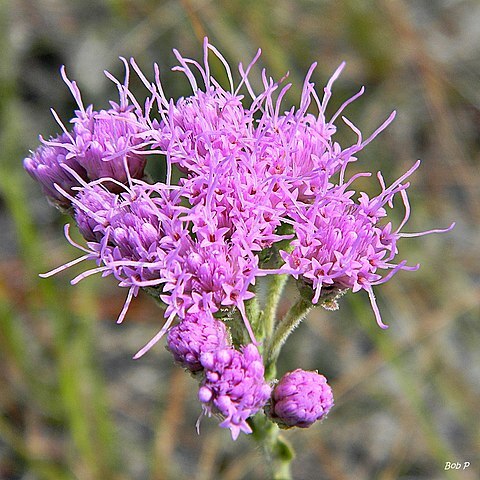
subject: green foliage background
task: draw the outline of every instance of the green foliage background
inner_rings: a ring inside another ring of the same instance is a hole
[[[367,93],[350,107],[346,115],[368,135],[396,108],[399,114],[393,125],[362,153],[356,169],[383,171],[388,182],[394,180],[420,157],[424,163],[412,178],[410,232],[449,225],[454,219],[458,226],[448,234],[400,241],[401,257],[423,265],[417,273],[402,272],[376,292],[388,331],[378,329],[365,294],[345,296],[338,312],[315,310],[288,341],[281,359],[280,372],[296,368],[317,369],[331,380],[337,403],[326,421],[307,430],[285,432],[298,451],[293,468],[295,479],[474,479],[480,477],[480,267],[479,231],[480,7],[477,1],[334,0],[187,0],[175,1],[131,0],[1,0],[0,7],[0,476],[1,480],[264,479],[268,470],[259,450],[245,435],[234,444],[215,419],[203,419],[200,437],[194,430],[199,411],[195,382],[174,365],[161,344],[138,362],[130,358],[159,327],[162,317],[149,297],[139,297],[134,303],[123,326],[113,324],[126,294],[109,279],[89,278],[73,289],[68,282],[79,269],[44,280],[37,276],[77,255],[64,241],[61,227],[68,219],[47,205],[38,187],[22,170],[22,159],[37,146],[38,132],[47,137],[59,131],[48,109],[52,106],[66,122],[72,116],[73,102],[57,71],[62,63],[81,86],[85,101],[103,109],[107,98],[115,98],[115,88],[102,74],[104,68],[121,78],[122,65],[117,56],[133,56],[147,75],[154,60],[161,65],[166,90],[170,96],[188,95],[188,85],[168,69],[175,64],[171,49],[176,48],[187,56],[201,57],[201,40],[206,34],[233,65],[250,60],[259,46],[264,51],[259,64],[278,80],[288,72],[294,87],[288,100],[297,103],[303,77],[312,61],[319,64],[314,78],[320,90],[342,59],[348,65],[335,87],[332,109],[365,85]],[[462,471],[444,470],[445,462],[468,462],[470,467]],[[346,126],[339,134],[346,142],[353,139]],[[295,292],[290,287],[285,294],[284,310]],[[371,182],[362,186],[373,193],[377,187]]]

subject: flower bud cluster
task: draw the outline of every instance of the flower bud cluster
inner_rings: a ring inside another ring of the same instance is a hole
[[[201,377],[201,385],[198,393],[198,397],[208,415],[215,414],[221,416],[222,420],[220,426],[231,430],[232,438],[236,439],[241,431],[251,434],[251,429],[246,420],[261,409],[270,398],[271,388],[265,380],[263,360],[256,346],[250,343],[239,351],[232,346],[225,324],[206,312],[187,316],[176,325],[170,329],[167,335],[167,347],[179,364],[195,375]]]

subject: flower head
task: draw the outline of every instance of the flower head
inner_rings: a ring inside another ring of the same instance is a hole
[[[269,406],[268,413],[271,418],[282,426],[306,428],[327,415],[333,405],[333,396],[332,391],[325,377],[315,372],[298,369],[284,375],[277,384],[274,389],[272,394],[271,405]]]
[[[392,262],[397,253],[397,240],[402,237],[400,230],[408,219],[409,209],[406,191],[409,183],[402,183],[418,166],[418,162],[408,172],[386,189],[381,175],[382,193],[371,199],[364,193],[360,194],[358,201],[352,199],[353,191],[346,190],[346,184],[329,189],[312,203],[298,204],[296,213],[292,214],[296,237],[292,242],[293,251],[281,253],[287,265],[302,275],[305,280],[311,284],[314,291],[313,303],[317,303],[324,287],[340,290],[349,289],[356,292],[362,289],[368,292],[379,326],[385,328],[376,305],[372,287],[388,280],[399,270],[416,270],[418,266],[407,266],[405,260],[396,264]],[[405,218],[397,229],[393,231],[391,222],[381,222],[387,215],[385,204],[392,204],[395,194],[400,194],[404,202],[406,211]],[[381,276],[380,270],[388,270],[387,274]]]
[[[175,103],[171,102],[168,108],[168,120],[158,124],[158,130],[153,132],[156,143],[159,147],[167,151],[172,162],[177,164],[183,171],[199,174],[207,172],[210,165],[209,151],[222,151],[226,157],[235,153],[239,148],[238,143],[248,137],[248,129],[252,122],[252,117],[242,104],[242,97],[226,91],[218,85],[213,86],[207,85],[204,90],[196,89],[193,95],[186,98],[181,98]]]
[[[87,240],[92,239],[88,246],[97,254],[98,262],[104,264],[107,271],[114,274],[123,286],[154,286],[163,283],[165,276],[161,271],[168,268],[170,256],[175,256],[182,252],[180,239],[184,236],[184,227],[179,217],[183,209],[177,205],[178,199],[163,184],[150,185],[139,183],[119,194],[109,193],[95,185],[87,185],[80,193],[75,201],[75,217],[82,229]]]
[[[163,301],[170,306],[166,313],[174,312],[182,319],[189,313],[195,313],[199,310],[207,310],[216,313],[221,307],[235,306],[252,297],[252,293],[247,290],[252,277],[249,273],[256,267],[254,260],[250,260],[243,258],[241,250],[235,245],[229,246],[221,238],[202,246],[202,241],[189,241],[188,246],[181,255],[177,255],[170,265],[166,283],[164,289],[166,293],[162,297]]]
[[[205,377],[200,388],[198,396],[205,409],[209,413],[219,414],[223,419],[219,426],[231,429],[232,438],[236,440],[241,430],[245,433],[251,433],[252,431],[246,420],[262,408],[270,397],[271,387],[264,381],[264,368],[261,357],[257,349],[253,344],[248,344],[240,352],[231,347],[205,353],[200,356],[201,363],[205,370]]]
[[[44,192],[51,201],[62,208],[68,208],[72,205],[70,196],[75,195],[75,187],[84,186],[87,181],[103,180],[105,185],[111,190],[117,193],[123,190],[122,184],[127,184],[132,178],[139,179],[143,178],[146,161],[143,150],[148,143],[142,139],[142,134],[146,128],[143,115],[128,102],[128,68],[127,71],[125,85],[120,85],[117,80],[113,79],[118,85],[120,93],[120,105],[111,101],[111,108],[97,112],[92,106],[84,107],[78,86],[67,78],[63,67],[62,76],[73,95],[79,107],[71,121],[73,128],[69,132],[54,111],[54,115],[65,133],[48,140],[42,140],[42,145],[24,161],[24,167],[29,174],[42,185]]]

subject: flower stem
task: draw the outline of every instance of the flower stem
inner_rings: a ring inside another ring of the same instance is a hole
[[[289,443],[283,438],[277,425],[269,420],[263,415],[257,415],[251,420],[251,425],[253,432],[253,436],[258,443],[262,445],[264,451],[269,465],[271,465],[272,480],[292,480],[290,464],[295,455],[293,449]]]
[[[246,315],[254,333],[256,339],[259,341],[263,340],[264,334],[263,322],[261,321],[262,313],[259,304],[257,296],[245,301],[245,309]],[[255,289],[251,289],[255,293]]]
[[[280,298],[289,275],[273,275],[270,281],[267,298],[264,310],[264,318],[263,316],[266,339],[270,338],[274,330],[277,310],[278,305]]]
[[[266,347],[265,361],[266,379],[274,379],[276,372],[276,361],[283,345],[288,337],[313,307],[312,302],[302,297],[300,297],[295,304],[294,303],[283,319],[279,323],[273,335],[269,340]]]

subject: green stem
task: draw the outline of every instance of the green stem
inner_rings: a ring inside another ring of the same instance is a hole
[[[312,303],[301,296],[293,306],[289,310],[285,316],[278,325],[272,337],[270,338],[266,347],[265,361],[266,379],[271,379],[275,377],[276,371],[276,361],[283,345],[288,337],[313,307]]]
[[[264,310],[264,318],[263,316],[266,339],[269,339],[272,335],[275,326],[276,316],[278,304],[288,277],[288,275],[273,275],[270,281],[267,298]]]
[[[257,296],[245,301],[245,311],[246,315],[251,327],[257,341],[261,342],[263,340],[265,333],[262,320],[262,312],[261,312]],[[250,290],[256,294],[256,288],[254,287]]]
[[[269,420],[263,415],[257,415],[252,419],[251,424],[253,432],[253,436],[257,442],[261,445],[270,466],[273,480],[291,480],[291,462],[295,456],[294,451],[290,444],[283,438],[277,425]]]

